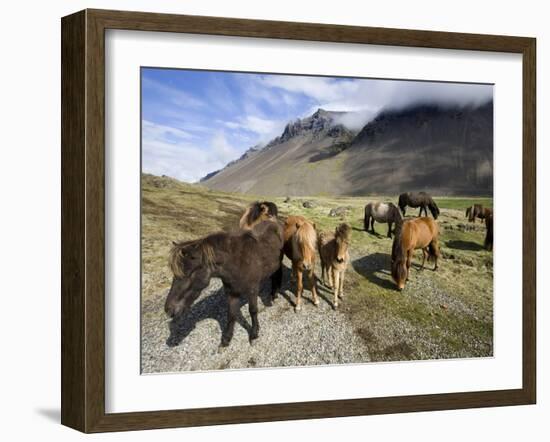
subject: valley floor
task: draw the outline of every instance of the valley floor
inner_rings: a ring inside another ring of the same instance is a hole
[[[304,307],[300,313],[294,313],[294,281],[290,280],[289,263],[286,259],[282,293],[272,307],[266,307],[269,285],[264,288],[259,305],[260,338],[251,346],[248,340],[249,317],[247,305],[241,307],[242,315],[229,348],[220,351],[218,347],[226,318],[226,302],[220,280],[214,280],[195,303],[190,313],[172,335],[179,344],[173,347],[165,345],[171,330],[162,307],[172,278],[167,265],[167,255],[172,241],[196,238],[216,231],[234,228],[246,206],[257,198],[246,195],[222,193],[164,178],[143,175],[142,184],[142,373],[257,367],[273,367],[429,359],[487,357],[493,354],[493,255],[482,248],[485,228],[481,223],[471,224],[464,219],[464,208],[476,201],[491,207],[492,199],[458,198],[434,198],[441,208],[440,224],[442,258],[437,272],[431,271],[431,264],[419,272],[421,251],[415,256],[410,280],[402,292],[396,291],[390,273],[391,240],[386,238],[387,224],[376,224],[377,235],[363,230],[363,207],[370,200],[396,201],[396,197],[298,197],[284,203],[285,198],[271,198],[278,206],[281,215],[300,214],[314,221],[319,230],[332,230],[344,220],[352,225],[351,265],[347,272],[344,289],[345,297],[338,312],[332,309],[332,293],[319,282],[320,307],[313,306],[310,291],[305,292]],[[337,207],[349,207],[343,217],[329,217],[329,210]],[[307,199],[314,207],[307,209],[301,205]],[[417,211],[408,211],[407,216],[417,215]],[[315,271],[320,278],[320,267]]]

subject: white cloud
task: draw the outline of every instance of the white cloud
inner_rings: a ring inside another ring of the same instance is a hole
[[[195,182],[208,173],[223,167],[230,161],[234,159],[239,155],[239,151],[229,143],[222,131],[215,133],[206,145],[197,145],[195,140],[185,132],[179,129],[144,121],[142,128],[142,143],[143,165],[144,172],[160,175],[168,175],[186,182]]]
[[[247,115],[234,121],[221,122],[228,128],[234,130],[244,130],[252,132],[256,134],[258,143],[269,141],[280,134],[287,122],[286,120],[275,120],[266,119],[251,115]]]
[[[143,120],[142,123],[143,138],[149,138],[154,139],[165,136],[172,137],[176,139],[189,139],[193,137],[192,135],[185,131],[178,128],[159,124],[147,120]]]
[[[323,77],[280,76],[258,76],[258,81],[266,87],[280,89],[281,93],[292,94],[301,94],[310,98],[314,103],[301,117],[309,115],[320,107],[327,110],[354,112],[352,114],[342,117],[341,122],[352,129],[359,129],[383,109],[399,109],[416,104],[427,103],[440,105],[477,106],[486,102],[492,98],[493,90],[491,85],[434,82],[366,79],[336,79]]]

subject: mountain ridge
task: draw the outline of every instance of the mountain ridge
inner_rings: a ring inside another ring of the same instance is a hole
[[[312,195],[324,193],[338,195],[353,195],[369,193],[394,193],[403,191],[424,190],[440,194],[492,194],[493,105],[491,101],[478,107],[444,106],[426,103],[414,105],[401,109],[387,109],[380,112],[358,131],[353,131],[338,122],[346,113],[319,109],[308,117],[291,121],[285,127],[282,133],[263,147],[255,146],[245,152],[240,158],[229,163],[223,168],[207,175],[200,180],[201,184],[219,190],[270,195]]]

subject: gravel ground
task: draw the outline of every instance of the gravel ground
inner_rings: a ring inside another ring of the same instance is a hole
[[[260,336],[253,344],[249,344],[248,331],[251,323],[247,304],[243,302],[240,321],[236,323],[234,335],[229,347],[220,349],[221,331],[226,323],[227,305],[221,281],[214,278],[194,304],[190,312],[177,327],[166,318],[163,309],[166,292],[160,294],[143,306],[142,325],[142,372],[146,373],[267,367],[297,366],[368,362],[370,358],[364,341],[355,333],[344,313],[333,310],[330,301],[333,295],[319,283],[317,288],[322,301],[317,308],[311,303],[311,292],[305,291],[303,297],[303,309],[298,313],[294,312],[294,296],[287,286],[272,306],[266,306],[269,295],[269,285],[263,287],[259,307]],[[168,337],[177,345],[167,346]]]

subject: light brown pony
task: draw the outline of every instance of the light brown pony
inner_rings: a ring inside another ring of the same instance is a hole
[[[338,298],[342,299],[344,295],[343,291],[344,277],[346,269],[350,261],[349,248],[351,237],[351,225],[344,223],[336,227],[334,234],[325,232],[320,233],[318,237],[318,249],[321,260],[322,276],[323,284],[334,289],[334,298],[333,305],[335,309],[338,308]],[[328,273],[328,286],[325,282]]]
[[[301,216],[289,216],[285,221],[283,237],[284,239],[284,253],[292,262],[293,273],[296,277],[297,283],[295,312],[301,310],[301,299],[303,291],[303,273],[306,273],[312,286],[311,290],[314,304],[318,305],[319,301],[317,296],[316,281],[314,272],[316,256],[317,242],[317,237],[314,223]]]
[[[438,240],[439,232],[439,228],[437,222],[431,218],[427,217],[422,217],[405,221],[396,233],[392,246],[391,269],[392,276],[399,290],[403,289],[408,278],[411,265],[411,260],[416,249],[422,249],[423,255],[421,270],[424,268],[426,257],[430,260],[435,260],[434,272],[438,267],[438,259],[440,255]]]

